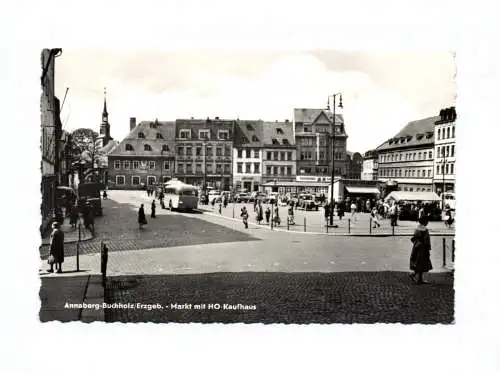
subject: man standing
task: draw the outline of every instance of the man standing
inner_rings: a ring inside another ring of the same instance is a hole
[[[391,222],[391,226],[397,226],[397,207],[395,201],[392,201],[389,210],[389,215]]]
[[[50,248],[48,264],[50,265],[50,269],[47,271],[51,273],[54,272],[53,266],[56,266],[57,273],[62,273],[62,264],[64,261],[64,232],[60,228],[59,223],[55,222],[52,225],[53,230],[50,237]]]

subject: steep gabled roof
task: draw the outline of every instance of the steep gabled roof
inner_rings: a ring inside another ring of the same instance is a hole
[[[286,147],[295,147],[295,140],[293,132],[293,122],[263,122],[263,146],[268,147],[273,147],[277,146]],[[273,139],[277,140],[277,144],[273,144]],[[280,129],[282,133],[278,133],[277,129]],[[286,140],[285,142],[282,140]]]
[[[312,123],[317,120],[320,115],[324,115],[329,119],[327,120],[333,121],[333,114],[329,111],[323,109],[303,108],[294,108],[294,121],[301,123]],[[341,114],[336,114],[336,124],[344,123],[343,115]]]
[[[384,142],[383,144],[376,148],[376,151],[410,147],[421,145],[429,145],[434,143],[434,123],[441,118],[438,116],[431,117],[409,122],[406,126],[393,137]]]
[[[130,132],[108,155],[111,156],[121,156],[125,155],[130,156],[160,156],[164,144],[169,147],[169,151],[164,151],[162,155],[166,157],[174,155],[175,137],[175,122],[171,121],[142,121],[133,129]],[[146,151],[143,146],[147,144],[151,147],[151,151]],[[127,145],[131,145],[133,150],[127,150]],[[139,133],[143,134],[145,138],[139,138]],[[162,138],[158,139],[157,137],[157,133],[161,134]]]
[[[263,143],[263,120],[237,120],[234,128],[235,130],[233,146],[236,148],[255,147],[262,147]]]

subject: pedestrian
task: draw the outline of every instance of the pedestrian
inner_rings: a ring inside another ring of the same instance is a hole
[[[327,202],[324,206],[324,213],[325,223],[328,227],[329,222],[330,210],[330,204],[328,203]]]
[[[288,223],[289,225],[293,225],[295,224],[294,220],[294,216],[293,207],[289,207],[288,210]]]
[[[223,201],[224,208],[227,208],[228,203],[228,199],[227,195],[225,195]]]
[[[155,200],[153,199],[151,206],[151,218],[156,218],[156,209]]]
[[[216,198],[213,198],[211,202],[213,210],[215,208]]]
[[[423,280],[423,273],[428,272],[433,269],[430,257],[431,244],[429,232],[427,228],[428,221],[427,217],[419,218],[419,224],[417,227],[411,240],[413,245],[410,257],[410,270],[414,271],[410,274],[410,278],[418,284],[424,284],[429,283]]]
[[[353,201],[350,207],[351,209],[351,218],[355,223],[357,220],[357,213],[356,215],[357,210],[357,206],[355,202]]]
[[[255,213],[257,209],[257,198],[255,198],[254,201],[253,205],[254,211]]]
[[[220,214],[222,214],[222,200],[220,200],[218,205],[219,213]]]
[[[450,228],[451,228],[453,223],[454,223],[454,218],[453,220],[451,209],[449,205],[447,204],[445,207],[444,217],[445,227]]]
[[[279,215],[279,210],[278,203],[276,200],[276,207],[274,209],[274,215],[273,220],[274,224],[279,226],[281,221]]]
[[[256,219],[259,225],[263,219],[263,208],[260,200],[259,199],[258,204],[256,210],[257,216],[256,214]]]
[[[242,218],[245,229],[248,229],[248,212],[245,206],[243,206],[241,210],[241,214],[240,215]]]
[[[50,237],[50,248],[48,262],[51,268],[46,271],[53,273],[54,271],[54,264],[58,273],[62,273],[62,264],[64,261],[64,232],[60,228],[60,224],[55,221],[52,225],[53,230]]]
[[[103,192],[103,199],[107,199],[108,197],[108,195],[106,189],[104,189]]]
[[[376,207],[374,206],[372,210],[371,211],[371,215],[373,224],[373,228],[379,228],[381,225],[378,218],[378,212]]]
[[[270,206],[267,206],[265,212],[266,224],[269,224],[270,220],[270,217],[271,211],[269,207]]]
[[[389,206],[389,211],[388,211],[391,222],[391,226],[397,226],[397,214],[398,210],[395,201],[392,201],[390,208]]]
[[[90,202],[86,201],[83,208],[83,212],[84,226],[88,231],[92,232],[94,228],[94,216],[92,208]]]
[[[70,210],[70,225],[72,228],[76,228],[76,226],[78,218],[78,208],[76,204],[72,206]]]
[[[343,201],[339,201],[337,209],[337,214],[339,218],[339,220],[342,220],[343,215],[344,217],[345,209],[345,202]]]
[[[371,213],[372,209],[371,208],[371,203],[370,199],[367,199],[366,202],[366,211],[370,213]]]
[[[144,225],[147,225],[147,222],[144,209],[144,204],[141,204],[141,205],[138,212],[138,218],[139,228],[142,229]]]

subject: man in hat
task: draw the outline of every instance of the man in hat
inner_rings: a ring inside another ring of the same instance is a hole
[[[48,272],[54,272],[53,267],[55,263],[57,273],[62,273],[62,264],[64,261],[64,232],[60,228],[59,222],[54,222],[52,225],[53,230],[50,237],[50,247],[48,264],[51,266]]]

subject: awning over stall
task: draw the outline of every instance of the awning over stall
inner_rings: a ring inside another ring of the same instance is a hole
[[[380,191],[375,187],[366,187],[358,186],[354,187],[350,186],[346,186],[346,189],[349,193],[354,194],[380,194]]]
[[[401,201],[439,201],[442,199],[434,192],[421,192],[399,191],[392,191],[386,198],[386,200],[391,199],[395,200],[396,202]]]

